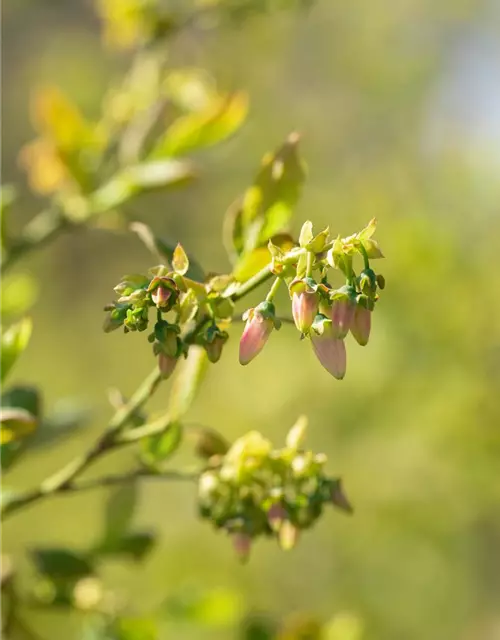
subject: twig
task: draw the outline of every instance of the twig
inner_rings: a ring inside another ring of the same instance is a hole
[[[6,248],[3,255],[1,264],[2,272],[10,268],[23,256],[36,248],[41,248],[54,239],[62,232],[75,224],[69,220],[59,208],[54,206],[37,214],[26,226],[23,230],[19,238],[15,239],[12,246]]]
[[[45,480],[35,489],[20,493],[7,500],[2,509],[3,518],[10,515],[24,506],[61,491],[70,486],[74,478],[87,468],[94,460],[109,451],[129,442],[135,442],[142,436],[130,438],[119,438],[122,430],[136,411],[153,395],[161,380],[161,373],[157,367],[153,372],[146,378],[128,402],[118,409],[110,421],[107,428],[88,450],[74,459],[59,471]],[[165,418],[140,428],[144,434],[145,427],[149,427],[148,436],[168,429],[168,422]],[[135,435],[133,429],[130,433]]]

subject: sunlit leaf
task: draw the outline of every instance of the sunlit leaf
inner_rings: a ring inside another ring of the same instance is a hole
[[[58,147],[64,149],[73,149],[82,145],[86,140],[89,134],[89,127],[77,108],[57,86],[47,86],[36,91],[32,100],[32,119],[36,129],[55,142]]]
[[[159,640],[158,630],[156,622],[150,618],[128,617],[124,617],[119,619],[113,624],[111,637],[115,640]]]
[[[172,420],[176,421],[182,418],[189,409],[194,400],[206,373],[208,362],[206,351],[201,347],[192,344],[189,349],[187,359],[178,364],[174,375],[174,379],[169,402],[169,414]]]
[[[300,247],[306,247],[310,243],[313,238],[313,229],[311,221],[307,221],[303,223],[299,237],[299,243]]]
[[[240,282],[244,282],[257,273],[271,262],[272,256],[267,244],[242,255],[238,261],[234,268],[233,275],[236,280]],[[292,238],[287,233],[272,237],[273,246],[283,252],[291,250],[295,245]]]
[[[38,293],[38,287],[37,283],[33,277],[26,273],[9,273],[3,277],[3,283],[1,313],[3,319],[17,317],[25,313],[35,303]]]
[[[17,323],[8,328],[2,335],[1,342],[1,378],[3,381],[19,357],[26,348],[30,338],[32,330],[32,323],[31,319],[26,317]]]
[[[90,196],[90,210],[95,213],[101,213],[123,204],[135,196],[148,191],[164,188],[175,187],[190,181],[194,176],[193,168],[189,163],[179,160],[170,159],[146,162],[134,166],[130,166],[124,169]]]
[[[285,143],[274,153],[267,154],[263,159],[261,168],[252,186],[248,188],[242,199],[234,203],[227,212],[225,223],[225,238],[231,254],[241,255],[266,244],[270,238],[286,229],[292,216],[294,206],[298,200],[305,177],[305,167],[298,154],[299,135],[294,133],[290,135]]]
[[[0,438],[0,444],[6,444],[24,438],[35,430],[37,423],[36,418],[27,410],[19,408],[0,408],[0,421],[1,425]]]
[[[2,248],[6,247],[8,243],[7,218],[7,213],[17,196],[16,189],[10,185],[3,185],[0,190],[0,242]],[[2,301],[2,306],[3,308],[4,301]]]
[[[178,156],[213,145],[229,137],[239,128],[245,119],[248,109],[248,99],[246,93],[240,92],[216,99],[205,111],[191,113],[177,119],[168,129],[153,151],[152,157],[169,157]]]
[[[181,444],[183,432],[182,425],[178,422],[170,422],[166,429],[161,433],[147,438],[143,440],[143,453],[142,457],[145,462],[153,465],[164,462],[173,455]]]
[[[179,242],[174,250],[172,258],[172,265],[174,270],[181,275],[186,274],[189,268],[189,260],[181,244]]]
[[[136,233],[145,245],[158,260],[169,267],[173,261],[175,246],[167,243],[154,234],[151,228],[146,224],[139,222],[134,222],[129,225],[130,230]],[[189,278],[202,282],[205,276],[204,271],[197,261],[192,256],[188,256],[189,267],[186,274]]]

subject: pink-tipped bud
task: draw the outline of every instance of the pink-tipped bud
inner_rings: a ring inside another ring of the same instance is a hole
[[[255,309],[251,309],[246,312],[247,321],[240,341],[239,350],[239,358],[240,364],[245,365],[255,358],[263,349],[272,331],[276,325],[276,321],[274,317],[274,304],[267,302],[259,305]]]
[[[365,346],[368,342],[371,329],[371,311],[367,308],[359,304],[356,307],[352,324],[350,329],[352,334],[356,340],[361,346]]]
[[[236,533],[232,535],[232,540],[234,549],[240,561],[244,563],[248,560],[250,554],[251,546],[251,538],[249,535],[242,533]]]
[[[159,308],[164,308],[168,306],[171,295],[171,291],[165,287],[159,285],[151,294],[151,298],[154,304]]]
[[[159,368],[163,378],[166,379],[170,377],[174,370],[177,364],[178,358],[167,355],[160,351],[158,358],[158,362]]]
[[[278,532],[280,529],[282,524],[287,517],[287,513],[283,506],[279,504],[274,504],[268,509],[267,516],[270,528],[275,532]]]
[[[342,340],[348,333],[354,318],[356,307],[356,303],[348,298],[334,299],[331,310],[332,327],[334,336]]]
[[[318,310],[318,297],[316,293],[312,291],[303,290],[303,291],[294,292],[292,295],[292,313],[297,329],[302,333],[308,332],[313,322]]]
[[[315,326],[322,332],[311,331],[311,340],[314,352],[323,367],[332,375],[337,379],[341,379],[345,376],[346,368],[346,351],[344,341],[335,336],[331,320],[318,316],[315,322]]]

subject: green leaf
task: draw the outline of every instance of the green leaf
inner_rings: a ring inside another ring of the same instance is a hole
[[[307,221],[303,223],[299,237],[299,243],[300,247],[304,248],[310,243],[313,238],[313,227],[311,221]]]
[[[172,421],[177,421],[181,419],[189,409],[198,392],[207,370],[208,360],[206,352],[202,347],[195,345],[190,345],[187,359],[178,364],[174,375],[174,379],[169,402],[169,414]]]
[[[107,183],[90,196],[90,209],[93,213],[98,214],[112,209],[121,205],[136,195],[155,189],[178,186],[185,183],[194,177],[193,167],[185,161],[170,159],[146,162],[138,165],[128,167],[117,174]]]
[[[152,157],[170,157],[184,155],[190,152],[211,146],[227,138],[240,128],[246,117],[248,109],[248,99],[246,93],[240,92],[215,99],[203,112],[192,113],[178,119],[169,127],[152,152]]]
[[[119,619],[112,624],[111,640],[159,640],[159,636],[156,622],[149,618],[128,617]]]
[[[17,413],[17,420],[21,419],[21,423],[16,423],[16,417],[12,423],[12,415],[3,415],[7,420],[2,422],[0,455],[2,469],[5,471],[10,468],[23,452],[26,444],[22,439],[25,435],[29,435],[38,427],[41,414],[41,398],[37,388],[26,386],[17,386],[9,389],[2,394],[0,411],[13,410],[22,414]],[[34,439],[30,438],[30,449],[34,444]]]
[[[67,549],[59,548],[47,548],[45,549],[35,549],[31,551],[31,555],[38,572],[52,579],[75,580],[90,575],[94,572],[92,564],[90,560],[85,554],[81,554]]]
[[[384,256],[377,242],[373,239],[369,239],[362,242],[362,243],[367,254],[368,258],[373,259],[383,258]]]
[[[33,305],[38,295],[38,285],[31,275],[24,273],[16,273],[4,276],[3,285],[1,311],[2,319],[8,319],[21,316]]]
[[[242,255],[235,265],[233,273],[234,278],[239,282],[244,282],[257,273],[271,262],[272,254],[267,244]],[[281,234],[272,237],[272,241],[273,251],[280,251],[283,253],[289,251],[296,245],[290,235],[286,234]]]
[[[285,231],[291,219],[294,207],[299,197],[305,177],[305,167],[298,155],[299,136],[294,132],[275,153],[267,154],[263,159],[261,168],[252,186],[247,190],[242,198],[233,203],[227,212],[224,223],[224,241],[234,263],[245,254],[266,244],[272,237]]]
[[[2,335],[1,344],[1,379],[3,381],[21,354],[27,347],[32,331],[32,322],[30,318],[26,317],[17,323],[8,328]]]
[[[140,222],[134,222],[129,225],[130,230],[136,233],[148,249],[157,257],[160,262],[167,263],[167,267],[172,263],[176,247],[165,242],[153,233],[149,226]],[[205,276],[204,271],[198,262],[191,257],[188,257],[189,265],[186,275],[194,280],[203,281]]]
[[[172,258],[172,265],[175,272],[181,275],[185,275],[189,268],[189,260],[181,244],[179,242],[174,250]]]
[[[0,421],[1,425],[0,438],[0,444],[4,445],[21,439],[32,433],[36,429],[37,423],[36,417],[24,409],[18,408],[2,408],[0,411]]]
[[[113,541],[120,539],[129,528],[133,518],[138,498],[138,487],[136,483],[131,482],[123,485],[114,490],[108,500],[106,507],[106,516],[104,537],[106,540]]]
[[[8,245],[7,216],[8,211],[17,197],[16,189],[10,185],[5,185],[0,188],[0,241],[2,249]],[[2,310],[5,304],[5,290],[4,288],[2,304]]]
[[[146,438],[142,441],[143,447],[143,453],[142,458],[147,465],[155,466],[159,463],[164,462],[172,456],[181,444],[183,432],[182,425],[178,422],[171,422],[163,432],[153,436]]]
[[[136,561],[141,561],[152,549],[156,541],[156,535],[150,532],[133,532],[114,539],[106,540],[93,551],[99,555],[121,556],[128,557]]]

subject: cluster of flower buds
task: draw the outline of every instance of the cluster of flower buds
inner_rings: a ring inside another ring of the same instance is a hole
[[[198,344],[204,347],[209,360],[214,363],[218,361],[228,337],[225,327],[228,323],[226,319],[231,317],[233,306],[229,300],[221,300],[218,291],[214,291],[220,284],[220,277],[211,279],[206,283],[197,282],[186,277],[189,261],[182,247],[178,244],[173,257],[173,266],[161,265],[150,270],[148,275],[136,274],[125,276],[114,289],[119,298],[104,309],[108,312],[103,328],[107,332],[123,327],[125,333],[133,331],[145,331],[149,325],[149,312],[151,308],[156,309],[156,322],[153,330],[148,336],[148,341],[153,344],[153,353],[157,357],[160,370],[164,378],[168,378],[172,373],[180,357],[187,355],[190,344]]]
[[[237,440],[223,456],[216,456],[207,470],[202,473],[199,480],[198,495],[199,510],[201,517],[210,521],[216,529],[225,530],[231,537],[237,554],[242,561],[248,558],[252,543],[260,536],[275,537],[284,550],[294,548],[301,531],[310,528],[322,514],[324,505],[332,504],[349,513],[353,510],[342,490],[341,480],[326,477],[324,470],[326,456],[303,449],[307,422],[302,416],[288,433],[285,448],[273,450],[272,443],[255,430]]]
[[[272,300],[278,284],[283,281],[287,284],[291,300],[293,320],[302,338],[310,338],[315,354],[325,369],[337,379],[343,379],[346,369],[346,350],[344,340],[349,332],[361,346],[368,344],[371,328],[371,318],[378,296],[378,290],[384,289],[385,281],[382,275],[376,274],[370,266],[370,259],[383,257],[377,242],[372,238],[377,222],[373,219],[362,231],[349,237],[330,240],[328,228],[314,236],[311,222],[306,222],[302,228],[298,248],[285,255],[270,240],[269,247],[272,258],[272,269],[277,278],[265,301],[245,314],[246,324],[240,343],[240,364],[247,364],[261,352],[273,329],[280,327]],[[342,273],[345,281],[340,288],[334,288],[329,282],[327,277],[330,267]],[[358,275],[355,270],[354,258],[358,254],[364,266]]]

